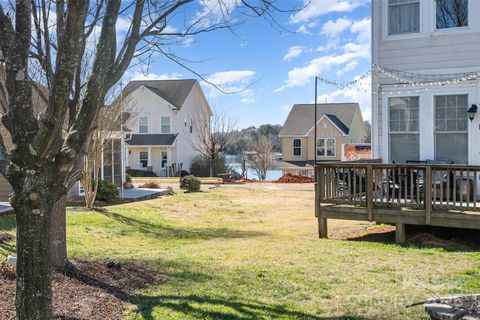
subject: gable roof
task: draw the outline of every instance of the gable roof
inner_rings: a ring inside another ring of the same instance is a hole
[[[314,120],[315,113],[314,104],[295,104],[292,108],[279,134],[281,136],[295,135],[302,136],[306,135],[315,125]],[[317,123],[323,116],[327,116],[329,120],[333,122],[344,134],[348,135],[356,112],[360,108],[358,103],[331,103],[327,104],[317,104]]]
[[[128,95],[142,86],[145,87],[171,104],[175,107],[179,109],[182,107],[186,99],[192,88],[195,84],[197,80],[193,79],[183,79],[179,80],[136,80],[130,81],[127,85],[124,90],[124,96]]]

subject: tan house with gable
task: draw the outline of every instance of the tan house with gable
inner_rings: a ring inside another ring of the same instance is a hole
[[[317,152],[317,161],[340,161],[342,156],[342,145],[352,143],[364,143],[367,136],[366,130],[360,107],[358,103],[330,103],[330,104],[317,104],[317,142],[315,148],[314,137],[314,117],[315,115],[314,104],[297,104],[293,106],[289,114],[279,135],[282,140],[282,144],[283,162],[281,168],[285,173],[289,173],[313,176],[313,164],[315,160],[315,152]]]

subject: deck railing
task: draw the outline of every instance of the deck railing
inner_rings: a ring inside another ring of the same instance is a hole
[[[428,222],[428,215],[433,209],[440,210],[447,210],[480,211],[480,203],[477,190],[480,174],[480,166],[455,165],[413,164],[394,164],[342,162],[336,163],[322,163],[317,165],[317,199],[318,203],[343,204],[367,208],[370,218],[374,208],[409,208],[426,210]]]

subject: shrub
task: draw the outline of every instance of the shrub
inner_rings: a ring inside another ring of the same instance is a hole
[[[180,179],[180,188],[188,192],[196,192],[200,191],[200,187],[201,183],[199,179],[192,175],[188,175]]]
[[[125,171],[127,172],[126,173],[132,177],[157,177],[156,173],[152,171],[143,170],[133,169],[129,169]]]
[[[106,181],[100,180],[98,183],[98,189],[96,198],[97,200],[105,202],[110,203],[114,202],[119,196],[119,194],[117,186],[111,183]]]
[[[125,182],[132,183],[132,177],[128,174],[126,174],[125,177]]]
[[[5,262],[1,261],[3,262],[0,262],[0,278],[2,278],[10,280],[14,280],[16,277],[16,275],[15,268],[11,266]]]
[[[198,155],[192,161],[190,172],[191,175],[205,177],[210,177],[210,160],[204,156]],[[218,173],[223,173],[227,172],[229,168],[228,167],[225,158],[222,156],[215,161],[214,166],[213,176],[216,177]]]
[[[153,181],[150,181],[145,183],[141,185],[140,184],[140,188],[145,188],[156,189],[160,189],[161,187],[158,183]]]

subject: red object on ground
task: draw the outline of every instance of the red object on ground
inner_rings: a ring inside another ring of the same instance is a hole
[[[290,174],[286,174],[280,178],[275,182],[280,183],[313,183],[314,181],[314,179],[310,177],[295,175]]]

